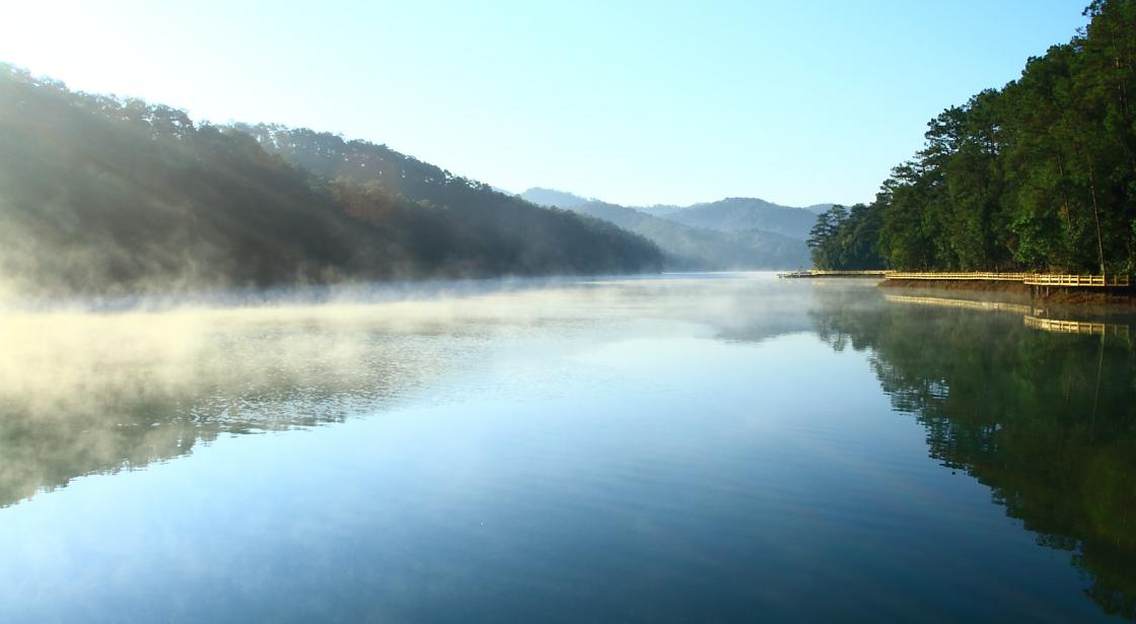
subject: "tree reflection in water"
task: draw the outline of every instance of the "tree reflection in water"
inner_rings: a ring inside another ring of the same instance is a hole
[[[926,430],[930,455],[945,466],[966,472],[991,489],[995,500],[1036,535],[1039,544],[1070,552],[1072,563],[1087,575],[1089,596],[1107,612],[1136,620],[1136,350],[1124,331],[1090,336],[1042,331],[1023,322],[1021,314],[897,303],[870,306],[842,291],[820,292],[812,314],[818,335],[834,349],[866,351],[882,387],[897,411],[913,414]]]

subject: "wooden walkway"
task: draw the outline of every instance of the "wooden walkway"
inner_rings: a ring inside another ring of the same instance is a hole
[[[993,272],[915,272],[884,270],[841,271],[835,270],[802,270],[776,274],[781,278],[872,277],[891,280],[932,281],[983,281],[1016,282],[1031,286],[1038,286],[1072,288],[1131,288],[1130,276],[1126,275],[1055,274]]]
[[[883,277],[890,271],[882,270],[845,271],[835,270],[803,270],[799,271],[777,273],[778,277],[783,278],[809,278],[832,277]]]
[[[891,271],[884,275],[884,279],[958,281],[994,281],[1017,282],[1032,286],[1067,287],[1126,288],[1131,286],[1129,275],[1084,275],[1062,274],[1012,273],[986,272],[909,272]]]
[[[971,272],[908,272],[892,271],[885,275],[885,279],[922,280],[947,281],[1001,281],[1022,282],[1030,275],[1026,273]]]
[[[1023,282],[1028,285],[1049,286],[1101,287],[1130,287],[1130,279],[1128,275],[1062,275],[1034,274],[1026,277]]]

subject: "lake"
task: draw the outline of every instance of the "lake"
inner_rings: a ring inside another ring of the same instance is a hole
[[[864,280],[779,280],[768,273],[483,283],[392,292],[366,289],[255,305],[191,306],[145,311],[3,313],[0,321],[0,622],[351,622],[1096,621],[1136,620],[1136,351],[1124,317],[1096,325],[1061,324],[1013,306],[972,305],[881,289]]]

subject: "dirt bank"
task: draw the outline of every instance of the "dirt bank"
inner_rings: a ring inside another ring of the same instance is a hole
[[[1078,309],[1085,311],[1099,310],[1104,311],[1136,311],[1136,292],[1132,289],[1101,289],[1048,287],[1048,294],[1045,287],[1031,287],[1019,282],[1003,281],[951,280],[911,280],[889,279],[880,281],[879,287],[887,289],[929,291],[952,291],[962,295],[968,292],[981,295],[985,298],[994,295],[996,299],[1041,303],[1049,306]]]

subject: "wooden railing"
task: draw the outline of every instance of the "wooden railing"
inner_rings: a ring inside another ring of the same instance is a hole
[[[892,271],[885,275],[885,279],[932,280],[975,281],[1009,281],[1022,282],[1031,274],[1022,273],[976,272],[908,272]]]
[[[787,278],[846,277],[880,277],[891,280],[971,281],[993,281],[1016,282],[1034,286],[1079,287],[1121,287],[1126,288],[1131,286],[1130,275],[1092,275],[984,272],[921,272],[878,270],[802,270],[778,273],[778,277]]]
[[[1068,287],[1130,287],[1130,279],[1129,275],[1091,275],[979,272],[908,272],[894,271],[884,274],[885,279],[960,281],[1002,281],[1019,282],[1028,285]]]
[[[1130,279],[1128,275],[1066,275],[1034,274],[1026,277],[1024,283],[1028,285],[1057,286],[1121,287],[1130,287]]]

